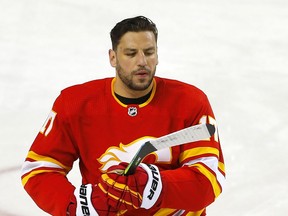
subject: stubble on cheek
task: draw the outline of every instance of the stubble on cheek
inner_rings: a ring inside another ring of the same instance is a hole
[[[125,73],[122,67],[118,64],[117,63],[116,69],[118,76],[125,85],[129,88],[133,90],[139,91],[146,90],[150,85],[153,79],[155,72],[151,72],[150,70],[144,69],[140,69],[133,71],[130,73]],[[146,71],[146,75],[142,75],[144,76],[142,78],[140,74],[139,76],[139,71],[142,71],[140,70],[144,70]]]

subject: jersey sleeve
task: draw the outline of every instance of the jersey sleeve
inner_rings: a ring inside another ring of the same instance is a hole
[[[61,94],[56,100],[48,117],[34,141],[29,151],[22,168],[21,178],[24,188],[39,207],[51,215],[65,215],[67,207],[70,201],[73,197],[74,186],[69,182],[66,176],[71,169],[75,160],[77,160],[77,150],[73,143],[73,138],[70,132],[70,127],[67,114],[65,112],[65,102]]]
[[[204,93],[197,102],[198,106],[195,119],[191,121],[191,125],[203,123],[209,123],[214,125],[216,129],[215,133],[211,138],[188,144],[182,145],[179,159],[179,168],[172,170],[165,170],[161,172],[163,184],[162,204],[161,205],[162,208],[177,209],[185,209],[186,212],[200,212],[205,211],[205,208],[213,202],[220,194],[222,192],[225,180],[225,172],[224,163],[218,132],[216,121],[208,99]]]

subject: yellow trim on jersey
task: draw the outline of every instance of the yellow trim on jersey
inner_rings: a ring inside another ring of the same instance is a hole
[[[195,212],[190,212],[185,215],[187,216],[201,216],[201,215],[204,210],[203,208],[202,210]]]
[[[225,164],[221,162],[218,162],[218,167],[224,174],[225,172]]]
[[[121,102],[116,96],[114,90],[114,84],[116,80],[116,78],[113,78],[111,82],[111,93],[113,97],[117,102],[118,103],[123,107],[125,107],[126,109],[127,105]]]
[[[176,209],[167,208],[163,208],[161,209],[154,214],[153,216],[163,216],[170,215],[174,213],[174,214],[182,210]],[[187,216],[200,216],[204,210],[203,208],[202,210],[195,212],[191,212],[191,211],[185,214]]]
[[[153,216],[164,216],[165,214],[165,216],[176,212],[179,210],[177,209],[163,208],[161,209],[154,214]]]
[[[141,104],[139,104],[140,109],[141,108],[144,107],[149,104],[154,97],[156,91],[156,87],[157,85],[155,79],[153,79],[153,86],[151,94],[147,101]]]
[[[64,169],[67,173],[73,168],[64,165],[58,161],[53,158],[41,155],[38,154],[33,151],[29,151],[27,157],[28,158],[38,161],[45,161],[50,162],[56,164]]]
[[[215,198],[219,196],[221,192],[221,189],[217,181],[217,180],[216,176],[203,166],[204,165],[198,164],[194,164],[189,166],[190,167],[196,167],[203,175],[207,177],[211,184],[214,192]]]
[[[218,159],[219,155],[219,150],[217,148],[209,147],[195,147],[197,148],[190,149],[185,151],[181,153],[179,159],[180,163],[186,159],[188,158],[197,156],[207,154],[212,154],[217,156]]]
[[[37,170],[33,171],[29,174],[23,178],[22,179],[22,185],[25,186],[29,179],[32,177],[42,173],[56,172],[61,174],[65,175],[67,174],[63,171],[47,170]]]
[[[139,104],[140,109],[141,108],[144,107],[150,103],[154,96],[156,91],[156,81],[157,80],[153,79],[153,85],[152,92],[148,100],[142,104]],[[121,106],[126,108],[127,106],[127,105],[121,102],[116,96],[114,90],[114,84],[116,80],[116,78],[113,78],[111,84],[111,93],[114,98]]]

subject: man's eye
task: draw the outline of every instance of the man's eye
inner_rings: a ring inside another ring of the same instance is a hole
[[[154,54],[154,51],[150,51],[145,53],[146,56],[150,56]]]
[[[127,56],[132,57],[136,55],[135,53],[126,53]]]

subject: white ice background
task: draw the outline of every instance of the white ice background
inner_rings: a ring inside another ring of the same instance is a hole
[[[288,124],[288,0],[148,0],[144,1],[126,0],[0,0],[0,192],[0,216],[15,216],[48,215],[40,210],[22,188],[20,178],[20,168],[30,146],[47,116],[55,99],[63,88],[75,84],[108,76],[114,76],[114,69],[110,67],[108,60],[108,50],[111,46],[109,36],[109,32],[116,22],[128,17],[139,15],[149,16],[157,25],[159,30],[159,65],[156,75],[181,80],[193,84],[200,88],[208,95],[218,121],[220,136],[225,157],[227,176],[227,184],[224,192],[207,210],[208,216],[279,216],[288,215]],[[78,171],[74,171],[69,176],[75,185],[80,183]]]

